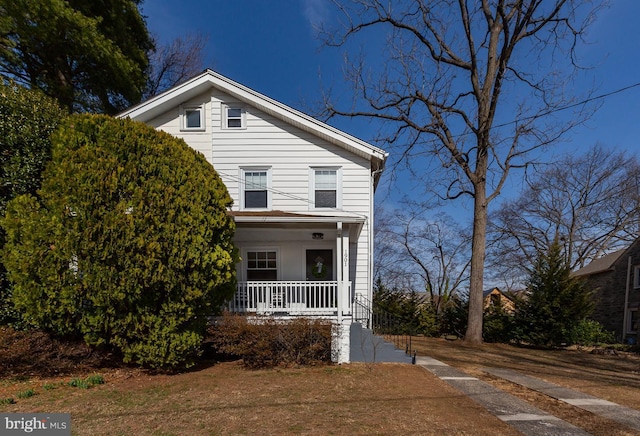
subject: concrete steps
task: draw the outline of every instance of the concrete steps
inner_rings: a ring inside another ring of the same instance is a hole
[[[360,323],[352,323],[350,329],[350,362],[361,362],[370,363],[381,362],[412,363],[412,357],[406,355],[404,350],[397,349],[394,344],[384,340],[381,336],[374,335],[371,329],[363,328]]]

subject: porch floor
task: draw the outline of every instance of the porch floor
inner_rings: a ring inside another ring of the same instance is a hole
[[[391,343],[376,335],[369,329],[363,328],[360,323],[352,323],[350,329],[350,362],[363,362],[368,363],[383,362],[412,363],[412,357],[405,354],[404,350],[399,350]]]

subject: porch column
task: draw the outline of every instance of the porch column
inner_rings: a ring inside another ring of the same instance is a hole
[[[343,271],[342,264],[342,243],[343,245],[342,236],[343,230],[342,226],[342,222],[337,222],[336,253],[336,268],[337,290],[337,309],[338,321],[340,324],[343,313],[342,282]]]
[[[337,305],[339,317],[351,315],[351,297],[348,284],[350,279],[349,270],[349,244],[350,234],[348,226],[343,228],[343,222],[337,222],[336,254],[336,275],[338,283],[338,298]]]
[[[350,226],[348,226],[342,230],[342,252],[341,256],[342,266],[342,291],[341,293],[343,313],[345,315],[352,315],[352,303],[351,294],[349,290],[350,272],[350,258],[349,254],[350,248]]]
[[[336,258],[337,298],[337,330],[334,335],[332,348],[334,350],[337,363],[348,363],[350,360],[350,335],[351,317],[350,296],[348,291],[349,271],[348,257],[349,247],[349,229],[343,229],[343,223],[338,221],[337,226],[336,249]]]

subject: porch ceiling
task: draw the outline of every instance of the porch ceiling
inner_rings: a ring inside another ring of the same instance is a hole
[[[334,224],[339,222],[351,224],[364,224],[365,220],[365,216],[343,215],[339,216],[333,215],[307,214],[302,214],[280,211],[230,211],[228,212],[234,219],[236,223],[281,223],[292,224],[296,223],[301,224],[315,225],[320,224]]]

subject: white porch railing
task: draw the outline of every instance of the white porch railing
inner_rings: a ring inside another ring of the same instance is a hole
[[[236,294],[228,305],[229,311],[239,313],[273,314],[292,315],[327,316],[337,315],[339,291],[339,281],[286,281],[264,282],[252,281],[250,282],[239,282]],[[351,282],[345,282],[343,291],[351,296]]]

